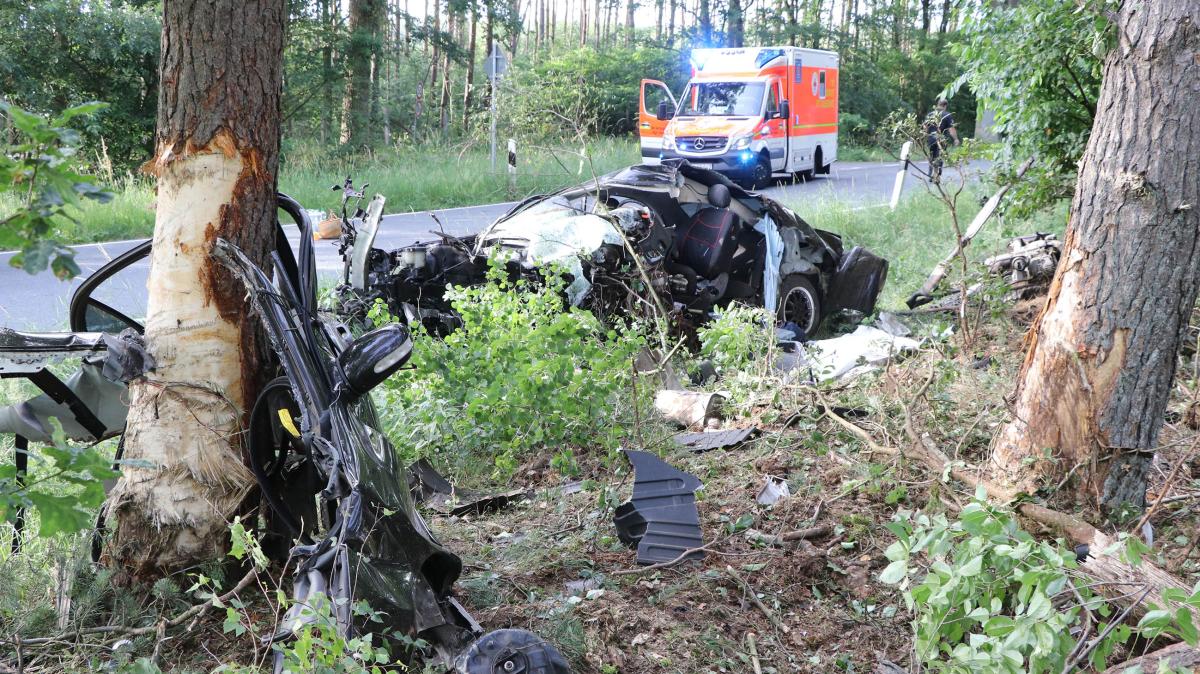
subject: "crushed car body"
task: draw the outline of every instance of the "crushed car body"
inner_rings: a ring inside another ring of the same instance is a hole
[[[814,228],[786,207],[761,194],[746,191],[714,171],[694,167],[679,158],[656,165],[635,165],[554,194],[528,198],[475,236],[442,238],[389,251],[369,248],[379,225],[368,207],[357,227],[347,220],[342,236],[347,260],[365,260],[362,273],[348,273],[339,293],[349,314],[382,299],[394,315],[442,334],[457,324],[445,295],[446,285],[467,286],[484,282],[490,264],[503,263],[511,276],[536,280],[551,267],[567,276],[566,301],[602,317],[624,316],[657,304],[680,326],[701,325],[713,311],[734,301],[765,307],[775,313],[781,323],[792,323],[809,336],[817,330],[823,318],[843,309],[869,315],[887,278],[888,262],[860,246],[845,250],[840,235]]]
[[[374,631],[403,650],[420,638],[433,650],[425,660],[457,674],[497,674],[514,671],[565,674],[569,665],[553,646],[523,629],[502,629],[486,633],[454,598],[453,589],[463,566],[459,558],[436,539],[411,499],[409,479],[393,447],[381,431],[369,390],[406,363],[413,347],[407,327],[393,324],[357,336],[338,315],[317,309],[317,283],[310,220],[297,202],[280,194],[279,204],[299,225],[301,234],[298,254],[279,228],[269,270],[260,269],[234,245],[218,239],[214,254],[241,282],[271,344],[275,360],[265,363],[271,376],[248,411],[245,456],[258,482],[264,503],[263,549],[293,573],[293,603],[272,640],[285,640],[317,616],[313,606],[325,600],[344,636]],[[14,434],[18,475],[23,475],[31,453],[30,440],[45,441],[55,420],[71,439],[94,442],[124,432],[126,382],[155,365],[141,342],[139,320],[98,300],[93,292],[107,278],[150,255],[149,241],[110,262],[82,283],[71,302],[71,332],[35,335],[0,329],[0,376],[27,378],[45,393],[29,402],[0,409],[0,433]],[[50,362],[80,357],[81,371],[62,382],[47,370]],[[353,615],[350,607],[362,599],[384,618],[382,624],[368,624]],[[276,672],[283,666],[277,652]]]

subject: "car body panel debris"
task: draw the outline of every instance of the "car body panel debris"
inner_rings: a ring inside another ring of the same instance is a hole
[[[679,390],[663,390],[656,393],[654,404],[656,410],[663,416],[684,428],[704,428],[718,425],[722,417],[722,407],[726,397],[719,393],[710,393]]]
[[[1026,299],[1045,292],[1053,278],[1061,257],[1062,245],[1054,234],[1037,232],[1031,235],[1016,237],[1008,243],[1008,252],[988,258],[984,262],[990,273],[1002,276],[1011,289],[1009,300]]]
[[[620,540],[627,545],[637,548],[637,563],[646,565],[676,560],[685,552],[692,550],[684,559],[701,559],[703,542],[695,499],[695,492],[702,484],[697,477],[676,469],[649,452],[633,450],[624,450],[635,472],[632,499],[615,509],[614,521]]]
[[[973,239],[996,211],[1005,195],[1023,176],[1034,162],[1035,158],[1031,157],[1018,168],[1013,181],[999,187],[984,204],[951,250],[934,268],[922,287],[905,301],[910,310],[935,300],[934,294],[938,286],[944,278],[951,264],[969,245]]]
[[[795,363],[796,368],[809,373],[811,378],[816,381],[843,380],[852,378],[877,368],[900,354],[917,350],[921,342],[911,338],[894,336],[878,328],[860,325],[854,332],[834,338],[815,341],[800,345],[801,352]]]
[[[764,484],[759,490],[756,496],[756,501],[762,505],[772,505],[781,499],[791,497],[790,488],[786,480],[776,476],[768,475],[764,477]]]
[[[493,260],[504,265],[510,278],[539,282],[548,267],[566,275],[566,298],[571,305],[588,309],[602,319],[644,311],[665,312],[682,332],[708,320],[713,310],[735,301],[765,307],[812,335],[823,317],[844,309],[870,314],[886,279],[889,262],[862,248],[844,249],[840,235],[815,229],[789,209],[760,194],[745,191],[714,171],[695,167],[682,160],[668,160],[659,165],[636,165],[554,194],[526,199],[477,235],[439,239],[390,251],[370,249],[371,237],[358,236],[351,226],[343,234],[342,248],[357,250],[350,257],[366,261],[364,273],[347,277],[336,293],[346,312],[363,312],[378,298],[386,302],[392,314],[442,335],[459,322],[444,296],[446,285],[468,286],[483,283]],[[366,222],[362,227],[368,234],[374,231]]]
[[[717,449],[732,448],[759,434],[759,430],[756,426],[747,428],[679,434],[673,438],[677,445],[694,453],[700,453]]]
[[[414,500],[427,506],[436,511],[446,515],[459,516],[482,513],[497,510],[531,495],[528,490],[517,489],[495,494],[487,494],[476,491],[456,488],[429,463],[426,459],[422,458],[410,465],[407,470],[410,486]]]
[[[347,638],[371,631],[405,653],[416,638],[430,643],[426,664],[464,674],[492,674],[496,671],[568,672],[566,663],[553,647],[526,631],[507,630],[486,634],[452,595],[463,563],[436,539],[414,505],[407,474],[382,431],[369,391],[406,362],[414,345],[405,326],[387,325],[356,336],[340,316],[318,310],[316,269],[311,222],[297,202],[279,194],[279,205],[301,228],[297,252],[280,226],[268,269],[260,268],[232,243],[217,238],[213,254],[244,285],[253,313],[260,317],[271,351],[261,360],[264,369],[281,375],[266,383],[250,407],[245,436],[245,451],[265,503],[261,533],[264,552],[293,571],[293,603],[273,639],[288,639],[298,627],[314,619],[311,602],[327,600],[339,634]],[[140,343],[141,324],[93,298],[91,292],[121,270],[148,257],[151,243],[143,242],[104,266],[81,284],[71,300],[71,334],[33,335],[0,331],[0,375],[30,378],[62,410],[31,401],[4,414],[4,430],[37,437],[43,414],[77,420],[83,439],[94,441],[123,431],[125,383],[154,365]],[[81,357],[82,371],[64,385],[45,368],[52,359]],[[351,607],[363,600],[383,617],[382,623],[365,623],[351,616]],[[17,451],[18,473],[29,452]],[[99,399],[92,400],[84,383],[97,388]],[[17,435],[19,449],[27,448],[27,436]],[[276,671],[282,667],[282,651],[277,651]],[[103,407],[115,403],[110,416]]]

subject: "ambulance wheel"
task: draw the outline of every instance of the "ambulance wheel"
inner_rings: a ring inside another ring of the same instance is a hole
[[[821,319],[821,311],[819,295],[811,281],[805,276],[798,274],[791,274],[784,278],[780,286],[779,297],[778,319],[781,324],[794,323],[803,330],[807,338],[811,338],[819,327]]]
[[[746,188],[754,190],[758,190],[769,186],[772,176],[772,171],[769,158],[765,155],[760,155],[759,159],[751,171],[746,180]]]
[[[814,153],[814,163],[813,174],[820,175],[825,175],[830,173],[830,165],[824,164],[823,151],[819,146]]]

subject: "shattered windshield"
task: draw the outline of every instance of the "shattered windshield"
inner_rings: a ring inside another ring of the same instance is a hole
[[[684,108],[681,114],[691,116],[759,116],[765,89],[765,82],[703,82],[690,84],[683,96]]]

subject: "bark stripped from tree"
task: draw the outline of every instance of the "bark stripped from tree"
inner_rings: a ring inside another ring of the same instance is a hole
[[[127,466],[109,501],[109,514],[116,527],[105,558],[140,577],[175,571],[221,555],[228,542],[227,525],[255,482],[243,462],[239,445],[244,412],[266,374],[261,366],[266,352],[253,321],[248,321],[244,287],[209,256],[218,236],[233,242],[264,266],[275,238],[275,177],[278,162],[285,6],[283,0],[228,2],[177,0],[165,2],[156,157],[147,167],[159,178],[155,233],[151,262],[146,339],[158,369],[131,385],[125,456],[148,464]]]
[[[1015,478],[1015,483],[1027,489],[1039,484],[1054,484],[1077,465],[1083,492],[1109,511],[1126,502],[1144,506],[1145,480],[1175,372],[1177,349],[1197,295],[1200,267],[1200,69],[1200,6],[1193,0],[1150,0],[1123,3],[1117,22],[1118,43],[1105,62],[1098,112],[1081,168],[1060,266],[1044,309],[1030,330],[1026,357],[1014,397],[1014,420],[999,434],[994,454],[998,475]]]

